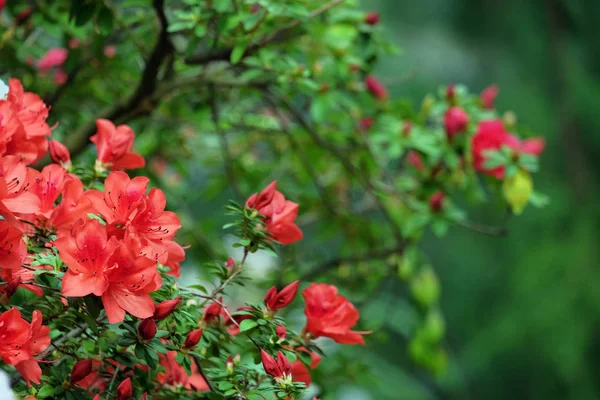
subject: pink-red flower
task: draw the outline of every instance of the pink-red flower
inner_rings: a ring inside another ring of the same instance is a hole
[[[168,351],[166,355],[162,354],[159,355],[159,362],[164,371],[157,374],[157,379],[162,385],[181,386],[194,391],[206,391],[210,389],[203,377],[198,371],[196,364],[192,362],[192,375],[188,376],[184,368],[176,361],[177,351]]]
[[[430,197],[429,202],[430,210],[435,213],[437,213],[441,211],[443,206],[443,201],[445,197],[445,193],[443,191],[439,190],[438,190]]]
[[[101,297],[110,323],[116,323],[123,320],[126,311],[139,318],[148,318],[154,315],[155,305],[149,294],[160,287],[161,280],[157,270],[156,262],[151,259],[138,256],[134,247],[131,243],[121,243],[113,236],[109,239],[105,227],[96,220],[92,219],[87,221],[80,220],[73,228],[70,236],[62,236],[55,241],[55,245],[59,250],[61,258],[69,269],[63,278],[63,295],[78,297],[93,294]]]
[[[131,378],[127,378],[121,382],[117,388],[117,400],[127,400],[131,398],[133,394],[133,390],[131,382]]]
[[[276,189],[277,180],[273,182],[265,188],[262,192],[253,194],[246,202],[246,207],[257,210],[259,214],[265,217],[264,221],[266,226],[266,230],[271,234],[273,239],[284,245],[288,245],[303,238],[302,232],[295,223],[298,213],[298,204],[285,199],[284,195]]]
[[[23,162],[16,156],[5,156],[0,158],[0,215],[10,223],[14,225],[18,222],[15,214],[32,214],[40,210],[40,201],[38,197],[27,190],[27,180],[28,174],[31,174]]]
[[[458,133],[464,132],[467,127],[469,119],[468,115],[462,108],[458,107],[450,107],[446,112],[444,116],[444,126],[448,137],[451,141]]]
[[[284,380],[291,378],[291,364],[289,361],[281,351],[278,351],[276,359],[274,358],[262,349],[261,350],[261,355],[263,367],[266,373],[271,376],[275,378],[281,378]]]
[[[139,325],[138,328],[138,332],[141,338],[145,340],[150,340],[154,338],[157,332],[157,326],[155,321],[152,317],[144,319]]]
[[[23,234],[21,230],[6,221],[0,220],[0,260],[2,260],[0,264],[0,269],[3,270],[7,269],[14,270],[20,269],[27,255],[27,247],[22,238]]]
[[[42,325],[42,315],[40,311],[34,311],[32,317],[31,323],[27,323],[21,316],[20,311],[13,307],[12,309],[0,315],[0,336],[2,340],[0,344],[0,356],[5,363],[15,366],[17,370],[23,377],[29,385],[32,382],[39,384],[42,373],[37,360],[34,357],[45,350],[50,345],[49,328]]]
[[[185,339],[184,346],[185,349],[191,349],[193,348],[200,342],[202,335],[203,330],[200,328],[189,332]]]
[[[222,297],[218,297],[218,301],[213,302],[205,309],[204,314],[202,318],[202,321],[207,322],[209,322],[219,317],[222,311]]]
[[[48,147],[47,136],[51,135],[51,130],[46,121],[49,110],[42,100],[37,94],[26,92],[18,79],[10,79],[7,100],[0,100],[0,155],[17,155],[20,160],[27,164],[33,163],[45,155]]]
[[[305,314],[307,318],[306,326],[303,331],[315,338],[320,337],[328,337],[342,344],[365,344],[363,335],[371,332],[366,332],[352,331],[351,328],[355,326],[359,319],[359,311],[343,296],[338,294],[338,290],[335,286],[322,283],[313,283],[302,292],[306,302]]]
[[[61,66],[66,60],[68,56],[68,50],[63,48],[53,48],[48,50],[42,58],[38,61],[37,66],[38,70],[44,72],[49,70],[53,68]]]
[[[413,166],[416,170],[421,171],[423,171],[425,167],[424,163],[421,156],[417,151],[413,150],[409,151],[407,155],[408,163]]]
[[[527,139],[522,141],[515,136],[506,131],[501,120],[490,120],[480,122],[477,132],[472,138],[472,150],[474,162],[474,166],[477,171],[493,176],[498,179],[502,179],[505,173],[504,166],[500,166],[493,168],[485,168],[486,155],[485,152],[490,151],[499,151],[503,146],[507,146],[517,155],[521,153],[535,155],[540,155],[543,151],[545,146],[543,138],[535,138]]]
[[[71,372],[70,379],[71,382],[74,383],[78,382],[84,379],[93,372],[93,363],[91,359],[86,359],[77,362],[74,365]]]
[[[179,296],[174,299],[164,301],[156,305],[155,312],[153,317],[157,320],[161,320],[167,317],[172,314],[175,309],[180,302],[183,296]]]
[[[365,84],[368,91],[377,99],[381,101],[387,100],[389,96],[387,89],[374,75],[370,75],[365,78]]]
[[[480,96],[483,106],[484,109],[493,109],[494,107],[495,98],[498,96],[499,92],[498,86],[492,85],[483,90]]]
[[[275,286],[269,289],[269,290],[265,296],[264,301],[267,308],[272,311],[275,311],[285,307],[292,302],[297,292],[299,281],[295,281],[284,288],[278,293]]]
[[[145,160],[141,155],[132,152],[135,135],[132,129],[126,125],[121,125],[117,127],[110,121],[105,119],[96,119],[97,133],[89,139],[96,145],[98,154],[97,159],[100,163],[114,170],[142,168],[145,164]]]
[[[369,25],[377,25],[379,22],[380,18],[380,14],[377,12],[369,12],[365,14],[364,21]]]
[[[71,164],[70,152],[67,147],[63,144],[56,140],[51,140],[49,144],[49,151],[51,159],[56,163],[66,168],[70,168]]]

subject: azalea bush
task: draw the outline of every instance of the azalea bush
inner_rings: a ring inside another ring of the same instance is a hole
[[[420,242],[428,231],[443,238],[454,225],[482,234],[503,235],[507,217],[523,213],[528,204],[543,206],[546,197],[534,191],[532,178],[544,147],[542,138],[526,138],[513,113],[500,114],[493,105],[499,90],[493,85],[475,95],[460,85],[445,85],[415,108],[401,100],[392,99],[385,84],[373,72],[377,58],[395,51],[380,32],[378,14],[361,12],[352,1],[191,0],[167,2],[155,1],[6,3],[2,12],[2,99],[0,103],[0,274],[1,278],[0,355],[16,395],[27,398],[106,399],[215,399],[328,398],[327,384],[353,379],[358,363],[343,359],[347,346],[387,340],[379,334],[382,323],[359,313],[390,282],[402,282],[414,314],[403,328],[410,368],[429,384],[446,371],[445,325],[440,303],[441,284]],[[493,226],[469,220],[467,207],[485,202],[499,210],[501,224]],[[248,274],[247,265],[264,254],[281,260],[274,273]],[[194,282],[185,271],[198,267],[206,281]],[[42,30],[49,35],[34,46],[23,46]],[[334,362],[322,347],[337,343]],[[205,168],[205,183],[198,183],[198,166]],[[217,199],[207,213],[202,202]],[[301,306],[305,317],[293,313]]]

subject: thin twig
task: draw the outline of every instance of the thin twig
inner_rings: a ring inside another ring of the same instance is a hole
[[[473,231],[476,232],[491,236],[505,236],[508,234],[508,230],[506,227],[498,226],[492,226],[478,223],[470,221],[462,221],[457,223],[458,225]]]
[[[333,0],[326,4],[311,12],[306,20],[298,20],[291,22],[279,30],[263,38],[257,42],[248,46],[245,52],[245,56],[251,55],[263,47],[273,42],[284,40],[292,30],[302,25],[308,21],[343,3],[346,0]],[[234,48],[227,48],[219,51],[206,54],[200,54],[189,58],[185,60],[186,64],[194,65],[199,64],[204,64],[215,61],[225,61],[230,59]]]
[[[230,151],[229,145],[226,134],[220,127],[220,115],[217,100],[217,95],[214,84],[210,86],[211,95],[209,97],[212,120],[220,139],[220,145],[224,166],[225,174],[229,182],[231,188],[235,196],[237,201],[241,201],[242,197],[233,168],[233,163],[234,161]]]

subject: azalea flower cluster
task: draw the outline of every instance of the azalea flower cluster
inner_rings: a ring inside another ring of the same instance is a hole
[[[313,339],[328,337],[341,344],[364,344],[364,332],[351,330],[359,320],[358,310],[331,285],[313,283],[302,291],[306,304],[306,326],[300,334],[290,332],[277,314],[294,300],[300,284],[298,280],[279,291],[274,286],[267,292],[262,305],[247,305],[231,313],[219,295],[228,283],[237,281],[249,252],[277,243],[287,245],[302,239],[302,232],[296,223],[299,205],[285,198],[273,182],[260,192],[249,197],[241,211],[244,215],[242,242],[249,242],[245,235],[260,243],[244,244],[244,258],[237,263],[232,257],[222,265],[221,284],[212,295],[201,295],[178,287],[174,279],[180,275],[180,264],[185,258],[185,248],[174,240],[182,222],[175,213],[166,210],[167,199],[159,188],[149,188],[150,180],[142,176],[132,178],[122,170],[144,167],[144,158],[133,150],[135,134],[128,125],[115,126],[110,120],[96,120],[97,132],[90,138],[97,151],[95,164],[87,168],[74,165],[68,149],[50,136],[52,130],[47,122],[49,110],[39,96],[25,91],[18,80],[10,79],[8,97],[0,101],[0,242],[1,269],[0,301],[8,307],[0,316],[0,356],[5,364],[14,366],[30,389],[22,389],[36,394],[35,383],[54,382],[53,393],[71,392],[98,399],[105,394],[115,399],[152,398],[151,387],[158,387],[161,393],[216,391],[209,381],[217,382],[222,372],[206,375],[201,364],[210,364],[205,352],[213,344],[219,345],[224,334],[244,341],[245,334],[255,328],[264,339],[248,341],[256,354],[261,354],[266,374],[273,377],[275,385],[270,390],[295,399],[311,381],[310,372],[322,361]],[[240,364],[239,356],[229,356],[223,366],[230,380],[260,380]],[[19,287],[37,295],[40,309],[57,310],[44,318],[40,310],[32,309],[20,300]],[[117,347],[100,349],[101,338],[112,326],[123,330]],[[94,350],[84,349],[76,339],[78,334],[93,338]],[[38,171],[30,166],[47,155],[54,161]],[[275,369],[266,350],[280,352]],[[142,388],[138,379],[152,371],[152,380]],[[72,318],[82,319],[74,330],[66,331]],[[42,368],[40,362],[61,365],[55,370]],[[291,363],[281,351],[295,355]],[[301,353],[311,362],[301,361]]]

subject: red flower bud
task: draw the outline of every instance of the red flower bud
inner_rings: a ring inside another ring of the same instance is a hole
[[[458,107],[450,107],[446,112],[444,118],[444,124],[447,135],[450,140],[457,134],[465,130],[467,126],[469,119],[468,115],[462,108]]]
[[[443,206],[443,201],[445,197],[445,193],[442,191],[436,191],[430,198],[429,203],[431,211],[432,211],[436,213],[441,211]]]
[[[361,120],[359,125],[361,130],[361,131],[365,131],[369,130],[372,126],[374,122],[373,118],[371,117],[366,117]]]
[[[230,355],[227,360],[226,363],[226,368],[227,372],[231,374],[234,370],[235,364],[232,356]]]
[[[9,300],[14,294],[15,294],[18,288],[21,283],[21,278],[22,277],[18,276],[14,278],[6,285],[5,294]]]
[[[225,265],[227,269],[232,270],[235,268],[235,262],[233,258],[234,257],[229,257]]]
[[[5,7],[6,3],[7,0],[0,0],[0,10],[1,12],[4,7]]]
[[[278,337],[282,340],[283,340],[286,338],[287,334],[287,330],[285,326],[283,325],[278,325],[276,329],[276,333]]]
[[[365,83],[368,91],[375,97],[379,100],[383,101],[387,100],[388,96],[388,92],[384,85],[375,77],[372,75],[366,76]]]
[[[222,297],[218,298],[218,302],[214,302],[209,305],[205,310],[204,315],[202,319],[203,321],[208,322],[216,318],[218,318],[221,313],[222,309]]]
[[[380,14],[377,12],[369,12],[365,14],[364,22],[370,25],[377,25],[379,22],[380,18]]]
[[[403,124],[402,130],[402,134],[406,137],[410,132],[412,128],[412,124],[413,125],[411,121],[405,121]]]
[[[117,400],[127,400],[131,398],[133,394],[132,383],[131,385],[131,380],[132,379],[128,378],[121,382],[121,383],[117,388]]]
[[[409,164],[419,171],[422,171],[425,167],[420,154],[416,151],[413,150],[409,151],[409,152],[407,156]]]
[[[261,348],[261,356],[264,370],[267,374],[271,376],[276,378],[291,374],[291,365],[285,356],[281,351],[278,351],[277,359],[275,359],[263,350]]]
[[[275,311],[280,309],[286,306],[293,301],[294,298],[298,289],[299,281],[295,281],[284,288],[278,293],[275,286],[270,289],[265,296],[264,300],[265,304],[270,310]]]
[[[202,336],[202,329],[198,329],[190,332],[188,334],[185,341],[184,346],[185,349],[191,349],[195,347],[200,341]]]
[[[70,381],[73,383],[80,381],[87,377],[92,371],[93,364],[91,359],[88,359],[79,361],[73,366],[70,378]]]
[[[446,96],[448,101],[452,103],[455,98],[455,88],[454,84],[449,84],[446,90]]]
[[[101,398],[99,394],[97,394],[97,396],[96,394],[92,400],[101,400]]]
[[[157,328],[155,320],[152,317],[144,319],[139,325],[138,330],[141,338],[145,340],[150,340],[154,338],[157,332]]]
[[[494,103],[495,99],[499,93],[499,89],[495,85],[491,85],[482,91],[480,97],[483,104],[483,108],[486,109],[493,109],[494,107]]]
[[[154,316],[153,316],[155,320],[161,320],[169,316],[174,310],[177,305],[178,305],[182,298],[183,297],[179,296],[174,299],[161,302],[160,304],[156,305]]]

